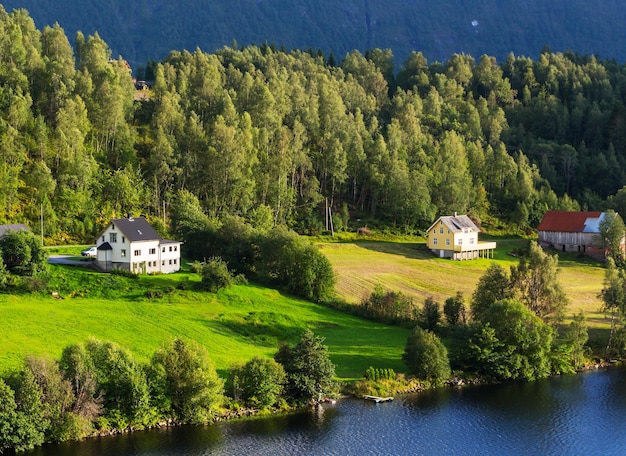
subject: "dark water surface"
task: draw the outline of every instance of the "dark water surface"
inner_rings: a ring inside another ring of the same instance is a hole
[[[185,427],[139,432],[128,435],[87,440],[83,442],[43,447],[23,454],[30,456],[113,456],[285,455],[589,455],[626,455],[626,369],[613,369],[551,379],[538,382],[439,390],[397,398],[393,402],[377,404],[355,399],[343,400],[316,413],[309,411],[291,415],[197,427]]]

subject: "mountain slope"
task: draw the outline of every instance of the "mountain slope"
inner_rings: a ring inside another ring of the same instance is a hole
[[[149,59],[163,59],[171,49],[193,49],[199,47],[208,52],[236,42],[244,44],[269,42],[286,48],[321,49],[327,54],[333,52],[339,58],[352,49],[391,48],[399,65],[412,50],[421,51],[431,61],[444,61],[453,53],[466,53],[477,57],[485,53],[502,59],[510,52],[535,58],[545,45],[556,51],[572,50],[582,53],[592,53],[622,61],[626,60],[626,49],[622,44],[626,39],[626,9],[619,0],[555,0],[548,2],[537,0],[479,0],[471,2],[460,0],[444,0],[437,2],[421,0],[347,0],[340,2],[329,0],[181,0],[174,2],[167,0],[99,0],[40,0],[36,2],[25,0],[6,0],[2,3],[8,12],[16,8],[27,8],[39,28],[58,22],[71,38],[79,30],[86,34],[97,32],[111,46],[115,57],[120,54],[134,66],[145,63]]]

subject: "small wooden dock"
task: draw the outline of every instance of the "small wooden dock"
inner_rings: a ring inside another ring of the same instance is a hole
[[[360,397],[367,400],[373,401],[377,403],[384,402],[388,402],[393,400],[395,398],[391,397],[381,397],[368,395],[364,395]]]

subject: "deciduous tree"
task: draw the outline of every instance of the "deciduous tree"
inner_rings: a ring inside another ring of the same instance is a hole
[[[229,374],[229,382],[233,389],[233,393],[236,400],[240,399],[245,403],[251,406],[263,408],[272,406],[276,403],[283,391],[286,375],[282,365],[273,360],[255,357],[244,365],[232,368]]]
[[[438,383],[446,379],[450,376],[450,365],[448,357],[447,350],[441,341],[434,333],[424,330],[417,326],[407,340],[403,356],[403,360],[411,372],[421,379],[433,382]]]
[[[561,319],[568,300],[562,287],[558,281],[558,256],[546,254],[534,240],[530,242],[528,257],[522,257],[518,266],[511,267],[511,281],[522,302],[539,317],[557,321]]]
[[[283,344],[275,356],[276,361],[282,365],[287,376],[286,393],[297,402],[318,401],[333,391],[335,387],[333,379],[335,375],[335,367],[329,358],[327,346],[323,345],[324,338],[315,335],[311,330],[307,330],[302,334],[298,343],[293,348]]]
[[[206,350],[202,347],[193,343],[178,338],[166,344],[156,351],[151,360],[150,380],[154,399],[160,412],[182,423],[205,423],[215,415],[217,408],[222,403],[223,382],[218,376]]]

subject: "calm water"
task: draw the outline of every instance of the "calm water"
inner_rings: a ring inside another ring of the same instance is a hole
[[[497,386],[441,390],[399,398],[392,402],[376,404],[354,399],[344,400],[317,413],[307,412],[286,416],[210,426],[188,427],[141,432],[125,436],[94,439],[79,443],[44,447],[24,454],[42,456],[140,455],[161,456],[243,455],[438,455],[626,455],[626,369],[612,369],[524,384],[520,383]]]

